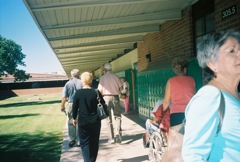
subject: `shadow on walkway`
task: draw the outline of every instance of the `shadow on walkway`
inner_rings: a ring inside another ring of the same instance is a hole
[[[121,144],[108,144],[106,120],[102,120],[102,126],[101,130],[99,150],[97,160],[97,162],[148,162],[148,150],[143,147],[142,140],[142,136],[145,131],[145,120],[140,118],[135,112],[126,115],[122,115],[122,133],[123,135]],[[69,140],[68,135],[67,128],[67,124],[64,130],[64,137],[62,147],[62,152],[60,162],[83,162],[82,154],[80,148],[76,146],[71,148],[68,147]]]

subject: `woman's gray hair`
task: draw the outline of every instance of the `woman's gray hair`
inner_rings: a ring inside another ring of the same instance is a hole
[[[77,78],[79,78],[79,73],[80,73],[78,69],[75,69],[71,70],[71,76]]]
[[[212,61],[214,62],[217,61],[219,54],[219,49],[226,41],[229,37],[232,37],[238,40],[239,44],[240,42],[240,32],[230,29],[232,30],[228,30],[217,32],[216,32],[206,35],[203,39],[197,46],[197,56],[198,62],[200,67],[203,68],[205,76],[205,78],[206,76],[208,81],[212,79],[214,76],[214,75],[213,71],[209,68],[208,68],[207,64]]]
[[[222,31],[209,34],[204,37],[202,41],[198,44],[197,49],[197,57],[200,67],[204,68],[206,67],[208,62],[212,61],[216,61],[218,59],[219,49],[226,41],[229,37],[231,37],[236,38],[240,43],[240,33],[234,30],[225,30],[227,31]]]

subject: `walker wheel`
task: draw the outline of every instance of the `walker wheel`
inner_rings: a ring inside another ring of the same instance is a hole
[[[150,135],[149,148],[149,152],[148,157],[149,155],[149,161],[152,162],[160,162],[162,159],[162,157],[167,148],[166,138],[163,134],[162,132],[153,132],[151,136]]]

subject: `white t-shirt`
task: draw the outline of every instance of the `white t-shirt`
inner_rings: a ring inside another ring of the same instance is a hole
[[[128,97],[130,95],[129,90],[129,85],[127,81],[126,80],[123,84],[123,90],[120,92],[122,93],[127,95]],[[126,94],[126,89],[128,89],[128,93]]]

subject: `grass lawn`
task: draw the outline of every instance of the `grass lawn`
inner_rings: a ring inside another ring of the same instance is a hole
[[[63,130],[65,126],[66,117],[64,113],[60,112],[60,94],[42,94],[44,95],[30,96],[26,96],[14,97],[3,100],[0,100],[0,162],[59,162],[60,158],[61,150],[61,145],[63,137]]]

